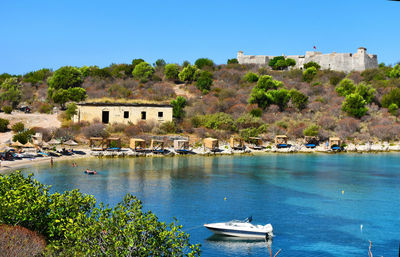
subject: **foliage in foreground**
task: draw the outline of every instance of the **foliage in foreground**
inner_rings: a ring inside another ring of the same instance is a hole
[[[132,195],[127,194],[122,201],[113,208],[101,203],[96,207],[96,200],[91,196],[85,195],[76,190],[50,194],[49,191],[50,187],[42,184],[32,178],[32,174],[26,177],[18,172],[8,175],[0,175],[0,224],[18,225],[37,232],[44,236],[48,243],[46,254],[53,256],[181,256],[200,256],[199,245],[189,245],[189,235],[183,232],[180,226],[173,222],[168,225],[161,221],[150,211],[145,213],[142,210],[142,203]]]

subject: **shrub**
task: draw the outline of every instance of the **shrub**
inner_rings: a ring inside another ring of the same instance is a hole
[[[323,128],[327,130],[331,130],[335,128],[336,126],[336,120],[330,116],[323,115],[320,119],[319,118],[318,125],[319,125]]]
[[[239,135],[246,141],[249,141],[250,139],[250,137],[256,137],[260,134],[266,132],[267,128],[267,125],[264,124],[260,126],[255,128],[249,128],[243,129],[239,131]]]
[[[14,142],[20,142],[21,144],[25,144],[30,141],[31,137],[36,133],[31,129],[21,132],[18,133],[14,135],[12,139],[13,139]]]
[[[250,83],[257,82],[259,78],[258,75],[252,72],[249,72],[245,74],[244,79],[246,81]]]
[[[270,60],[268,65],[273,69],[276,70],[282,70],[290,66],[295,66],[296,63],[294,59],[287,58],[286,61],[284,56],[277,56]]]
[[[0,242],[1,256],[41,256],[45,249],[46,243],[44,237],[35,232],[20,226],[0,225]]]
[[[194,82],[194,77],[197,70],[198,70],[196,66],[193,66],[189,64],[178,74],[180,80],[183,81],[191,83],[193,80]]]
[[[176,133],[177,129],[177,128],[174,122],[172,121],[166,121],[168,122],[164,122],[160,125],[160,129],[163,134]]]
[[[335,89],[337,93],[341,96],[346,96],[350,94],[355,92],[356,88],[355,84],[354,86],[354,81],[350,79],[346,78],[345,78],[337,85]]]
[[[318,125],[312,124],[314,125],[311,125],[304,129],[303,132],[304,136],[316,136],[320,133],[319,132],[320,127]]]
[[[251,115],[255,117],[261,117],[262,115],[262,109],[258,108],[254,108],[256,109],[252,109],[250,112]]]
[[[368,109],[366,106],[365,108],[366,102],[361,95],[354,93],[353,94],[347,95],[342,105],[342,110],[348,113],[348,114],[357,118],[361,118],[363,116],[367,113]]]
[[[132,62],[132,69],[133,69],[139,64],[146,61],[142,60],[144,59],[139,58],[137,59],[133,59]]]
[[[238,129],[242,129],[254,127],[258,127],[262,125],[263,124],[262,120],[258,117],[255,117],[250,114],[245,114],[236,119],[235,124],[236,128]]]
[[[308,68],[303,72],[303,81],[307,82],[311,82],[317,74],[317,69],[313,66]]]
[[[167,64],[164,69],[164,74],[167,79],[172,80],[179,80],[179,68],[177,64]]]
[[[2,111],[3,109],[4,113],[8,114],[12,114],[11,113],[13,109],[12,106],[6,105],[2,107]]]
[[[140,62],[140,63],[136,65],[132,73],[133,77],[138,80],[143,81],[147,81],[152,76],[154,72],[154,68],[149,64],[146,62]]]
[[[374,97],[375,91],[375,89],[370,86],[363,83],[359,83],[356,87],[355,92],[356,93],[363,97],[363,98],[367,103],[371,103]]]
[[[173,106],[173,117],[179,119],[183,118],[185,114],[184,109],[187,104],[187,100],[183,97],[178,95],[176,99],[171,101],[171,105]]]
[[[18,122],[16,123],[11,127],[12,131],[16,133],[21,132],[23,132],[25,128],[23,123],[22,122]]]
[[[85,137],[89,139],[91,137],[102,137],[104,138],[108,136],[108,132],[104,129],[106,128],[104,124],[100,123],[95,123],[83,128],[83,133]]]
[[[18,81],[18,79],[13,77],[14,78],[9,78],[4,81],[1,85],[2,92],[0,96],[2,101],[10,103],[13,108],[16,108],[19,103],[20,102],[22,97],[21,86]]]
[[[393,88],[389,93],[385,94],[382,98],[382,106],[386,108],[387,108],[393,103],[397,105],[398,106],[400,106],[400,89],[398,88]]]
[[[42,113],[50,114],[52,110],[52,105],[51,105],[47,103],[41,103],[38,109],[39,112]]]
[[[79,87],[82,85],[83,81],[83,77],[81,72],[78,68],[69,66],[65,66],[60,68],[54,72],[53,76],[48,79],[49,88],[60,89],[67,89],[71,87]]]
[[[110,133],[120,133],[125,131],[125,130],[128,126],[128,125],[121,123],[114,123],[107,126],[106,130]]]
[[[400,78],[400,65],[398,64],[396,64],[393,69],[389,72],[389,77],[394,78]]]
[[[227,64],[238,64],[239,63],[237,59],[235,58],[231,59],[229,59],[227,60]]]
[[[393,103],[388,107],[388,110],[392,115],[397,116],[398,112],[398,108],[399,108],[397,104]]]
[[[6,119],[4,119],[0,118],[0,132],[6,132],[7,130],[7,126],[9,125],[9,121]]]
[[[211,60],[207,58],[200,58],[195,61],[195,65],[200,69],[203,69],[205,67],[212,67],[214,66],[214,62]]]
[[[200,252],[199,245],[189,245],[189,235],[180,230],[182,228],[174,223],[168,225],[162,222],[152,213],[142,211],[142,203],[129,193],[124,197],[123,201],[110,208],[102,203],[97,203],[93,196],[84,195],[77,190],[67,191],[61,194],[56,192],[51,194],[48,187],[32,179],[32,175],[25,177],[18,172],[7,175],[0,175],[0,224],[17,224],[39,233],[46,237],[49,243],[47,250],[50,256],[133,256],[198,256]]]
[[[268,98],[272,99],[272,102],[278,106],[281,112],[282,111],[287,107],[287,105],[290,100],[290,95],[288,90],[284,88],[282,88],[278,90],[271,90],[267,92],[267,94]]]
[[[329,80],[330,84],[336,86],[341,80],[342,79],[338,76],[333,76],[329,78]]]
[[[225,113],[219,112],[220,113],[216,113],[207,115],[199,115],[192,118],[192,123],[194,127],[198,127],[203,126],[207,128],[214,129],[219,129],[223,130],[234,131],[235,129],[234,125],[234,121],[231,115]]]
[[[211,88],[211,86],[213,82],[213,74],[210,72],[206,71],[202,71],[198,77],[197,79],[196,86],[199,90],[203,91],[203,93],[207,93]]]
[[[290,97],[293,104],[297,109],[301,111],[307,107],[308,100],[308,96],[305,95],[299,91],[295,89],[291,89],[289,92]]]
[[[279,81],[275,80],[273,80],[271,76],[265,75],[261,76],[259,79],[256,86],[254,86],[251,92],[250,96],[249,103],[253,104],[257,104],[260,108],[264,109],[275,102],[274,101],[272,94],[267,94],[268,90],[276,89],[280,87],[283,87],[283,83]]]
[[[70,120],[74,117],[73,116],[77,114],[77,105],[75,103],[71,103],[67,105],[67,108],[65,112],[66,116],[67,121],[68,120]]]
[[[313,67],[317,69],[318,70],[322,67],[317,63],[312,61],[307,63],[306,63],[303,65],[304,69],[309,69],[307,68]]]

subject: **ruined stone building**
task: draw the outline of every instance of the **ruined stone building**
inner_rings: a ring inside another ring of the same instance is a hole
[[[367,53],[367,49],[361,46],[356,53],[337,53],[323,54],[320,52],[311,51],[307,51],[305,55],[295,55],[283,56],[286,58],[290,58],[295,60],[296,64],[294,68],[302,69],[304,64],[310,62],[314,62],[318,63],[321,67],[321,69],[328,69],[338,71],[348,72],[355,71],[362,71],[366,69],[377,68],[378,64],[377,55],[369,54]],[[237,59],[240,64],[247,64],[268,65],[269,61],[276,56],[256,55],[244,55],[242,51],[239,51],[237,55]]]

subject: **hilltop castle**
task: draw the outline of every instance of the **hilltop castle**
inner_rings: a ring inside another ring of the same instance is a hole
[[[295,68],[302,69],[304,64],[312,61],[318,63],[321,67],[321,69],[328,69],[338,71],[348,72],[355,71],[362,71],[366,69],[377,68],[378,64],[377,55],[368,54],[366,48],[360,47],[356,53],[338,53],[334,52],[329,54],[323,54],[320,52],[311,51],[307,51],[305,55],[299,55],[285,56],[285,58],[290,58],[295,60],[296,62]],[[237,55],[237,59],[240,64],[247,64],[268,65],[269,61],[276,56],[254,55],[244,55],[242,51],[239,51]]]

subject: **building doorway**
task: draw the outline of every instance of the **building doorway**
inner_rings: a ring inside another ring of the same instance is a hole
[[[108,124],[109,122],[109,111],[102,111],[102,123]]]

